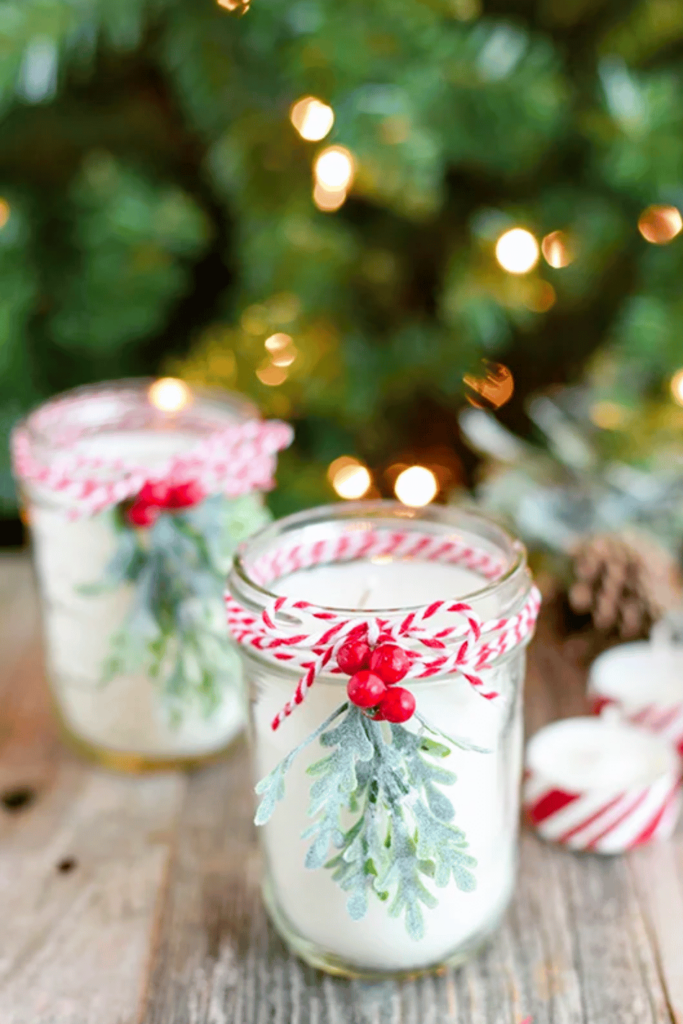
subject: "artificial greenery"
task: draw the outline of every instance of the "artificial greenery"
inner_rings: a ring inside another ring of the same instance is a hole
[[[179,722],[190,704],[209,716],[220,704],[226,681],[237,676],[236,656],[228,640],[221,611],[226,574],[236,545],[268,519],[259,496],[247,495],[233,500],[214,495],[184,512],[162,513],[150,528],[132,529],[121,507],[100,514],[108,517],[117,536],[117,548],[100,581],[84,586],[82,591],[93,595],[125,586],[133,587],[132,605],[121,628],[112,637],[110,654],[102,668],[103,685],[118,674],[144,671],[159,682],[160,692],[171,720]]]
[[[514,373],[515,393],[500,415],[518,430],[529,431],[522,399],[550,382],[578,379],[591,352],[600,351],[602,398],[624,403],[637,412],[614,430],[632,442],[640,437],[638,405],[669,409],[668,380],[683,363],[679,332],[683,240],[652,246],[637,230],[638,215],[652,202],[682,206],[683,108],[681,104],[683,17],[675,0],[351,0],[252,0],[250,6],[204,0],[5,0],[0,7],[0,198],[0,264],[6,286],[0,295],[0,428],[5,436],[15,418],[32,404],[69,385],[163,369],[249,393],[267,413],[297,421],[297,444],[282,460],[276,504],[280,512],[331,497],[326,467],[342,453],[366,459],[378,490],[391,493],[394,465],[416,461],[436,466],[445,491],[466,474],[467,456],[459,438],[457,410],[466,401],[463,374],[481,372],[481,358],[503,361]],[[510,275],[495,260],[498,234],[517,224],[536,234],[564,231],[575,257],[567,267],[553,268],[543,258],[528,275]],[[325,144],[346,145],[357,160],[356,180],[345,204],[335,214],[318,211],[312,200],[312,163]],[[290,105],[307,94],[317,96],[335,110],[335,125],[324,142],[304,142],[289,121]],[[261,378],[270,358],[263,342],[275,331],[292,336],[295,358],[270,385]],[[7,459],[0,469],[0,501],[9,512],[14,502]]]
[[[457,777],[440,763],[449,756],[456,741],[440,742],[426,735],[427,730],[434,732],[423,720],[417,733],[401,725],[376,722],[352,704],[344,703],[313,733],[268,774],[255,788],[262,798],[255,819],[260,826],[266,823],[285,794],[285,775],[298,754],[316,739],[331,752],[306,768],[311,780],[309,815],[315,820],[302,836],[311,841],[306,857],[306,867],[327,870],[349,896],[347,905],[350,916],[356,921],[366,914],[370,893],[387,903],[390,916],[403,917],[408,934],[417,941],[424,933],[423,905],[433,909],[439,901],[424,880],[442,888],[452,880],[464,893],[474,890],[476,861],[467,851],[466,835],[452,823],[455,809],[441,788],[454,785]]]

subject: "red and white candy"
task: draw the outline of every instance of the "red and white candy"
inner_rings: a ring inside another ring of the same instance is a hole
[[[683,753],[683,646],[645,642],[620,644],[605,652],[594,661],[590,673],[588,692],[594,713],[599,713],[606,707],[614,705],[623,717],[635,724],[661,735]]]
[[[607,854],[616,854],[654,840],[667,838],[674,830],[681,807],[681,762],[675,750],[666,740],[628,722],[604,716],[571,718],[556,722],[539,731],[528,744],[523,801],[528,820],[544,839],[578,850]]]

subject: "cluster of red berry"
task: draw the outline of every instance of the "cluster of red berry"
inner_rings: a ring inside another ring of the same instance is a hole
[[[146,483],[127,510],[126,515],[130,523],[137,527],[151,527],[162,511],[176,511],[188,508],[197,504],[205,498],[206,494],[198,483],[193,481],[177,485],[172,485],[163,481],[157,481]]]
[[[381,643],[374,650],[363,640],[351,640],[341,646],[337,654],[337,662],[340,669],[351,677],[347,686],[347,694],[350,702],[366,711],[372,711],[373,719],[402,724],[413,716],[416,706],[415,697],[408,689],[395,685],[405,678],[410,666],[410,660],[405,650],[393,643]]]

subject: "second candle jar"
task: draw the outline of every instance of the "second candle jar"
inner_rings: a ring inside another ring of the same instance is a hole
[[[238,666],[224,631],[222,605],[224,576],[237,542],[268,520],[261,492],[271,486],[277,450],[290,441],[289,426],[261,421],[255,408],[238,395],[193,389],[176,379],[109,382],[64,393],[41,406],[16,428],[13,438],[14,465],[31,530],[42,601],[48,669],[56,709],[65,731],[80,749],[108,765],[123,769],[154,768],[197,761],[220,752],[243,727],[243,707]]]
[[[251,732],[260,803],[257,813],[266,857],[264,896],[274,922],[287,941],[307,961],[333,972],[357,976],[413,973],[465,958],[481,945],[498,924],[514,888],[522,740],[521,697],[525,657],[538,606],[521,545],[488,520],[451,509],[410,510],[396,504],[360,502],[318,509],[274,523],[241,547],[229,579],[228,624],[240,647],[251,692]]]

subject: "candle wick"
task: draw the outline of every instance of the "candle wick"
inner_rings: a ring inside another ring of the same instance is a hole
[[[359,599],[357,605],[358,609],[365,609],[366,607],[375,584],[375,580],[371,577],[366,582],[366,586]]]

